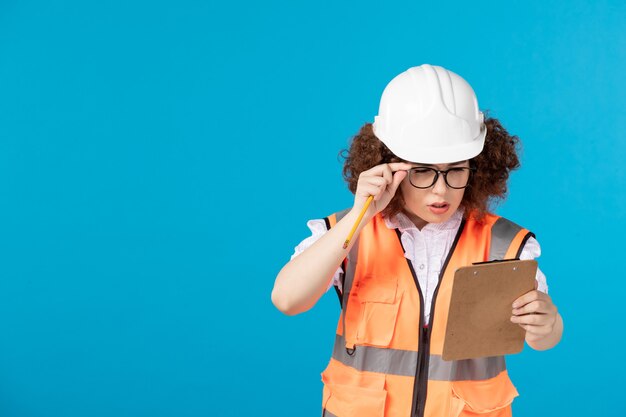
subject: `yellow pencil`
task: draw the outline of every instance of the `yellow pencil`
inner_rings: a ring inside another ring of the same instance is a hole
[[[373,196],[370,195],[367,200],[350,232],[347,238],[344,243],[343,248],[344,249],[348,248],[349,243],[359,224],[364,215],[373,199]]]

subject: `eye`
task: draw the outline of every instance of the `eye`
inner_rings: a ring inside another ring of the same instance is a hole
[[[412,171],[417,174],[423,174],[433,172],[433,170],[429,168],[413,168]]]

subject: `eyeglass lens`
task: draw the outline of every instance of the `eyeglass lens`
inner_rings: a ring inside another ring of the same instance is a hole
[[[418,188],[428,188],[435,184],[438,176],[437,170],[425,167],[423,168],[416,168],[409,170],[409,180],[412,185]],[[452,168],[446,171],[441,171],[448,186],[452,188],[462,188],[466,187],[469,181],[470,173],[470,168]]]

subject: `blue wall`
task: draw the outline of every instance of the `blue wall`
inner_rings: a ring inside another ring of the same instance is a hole
[[[316,2],[86,1],[2,0],[0,12],[0,415],[8,417],[319,415],[321,395],[320,373],[330,357],[338,310],[336,295],[330,291],[311,311],[295,317],[282,316],[269,301],[275,276],[300,240],[307,236],[306,220],[350,206],[352,199],[341,178],[337,153],[364,122],[373,121],[382,89],[395,74],[422,63],[439,64],[460,74],[475,88],[480,104],[524,142],[523,168],[512,176],[509,199],[496,211],[535,231],[544,253],[539,260],[566,327],[563,343],[547,353],[527,350],[508,359],[510,373],[521,395],[514,404],[516,415],[621,416],[621,380],[626,370],[621,354],[625,340],[621,306],[624,283],[619,232],[626,230],[624,81],[625,63],[624,1],[514,2]]]

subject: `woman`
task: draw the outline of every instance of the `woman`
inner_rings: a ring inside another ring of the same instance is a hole
[[[336,287],[342,306],[332,358],[323,373],[323,415],[343,417],[406,416],[460,416],[478,413],[493,417],[511,415],[511,403],[518,394],[510,380],[502,356],[445,362],[441,357],[454,270],[471,263],[502,258],[535,259],[541,252],[533,234],[512,222],[488,212],[488,202],[505,196],[509,172],[519,166],[515,148],[517,138],[509,135],[496,119],[484,119],[471,86],[458,75],[441,67],[424,65],[406,70],[386,86],[374,124],[365,124],[353,140],[344,165],[344,175],[355,197],[353,208],[308,223],[314,235],[304,240],[277,276],[272,295],[274,305],[286,314],[297,314],[310,309],[331,285]],[[561,338],[563,322],[547,292],[544,274],[537,270],[537,288],[514,301],[510,320],[524,328],[526,344],[539,351],[555,346]],[[347,249],[342,245],[370,195],[374,197]]]

